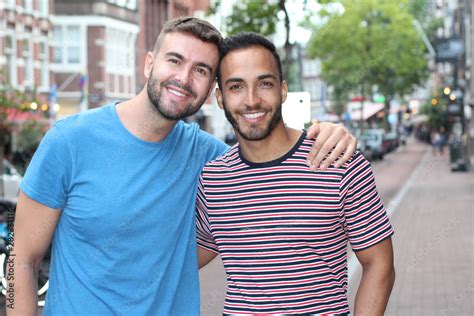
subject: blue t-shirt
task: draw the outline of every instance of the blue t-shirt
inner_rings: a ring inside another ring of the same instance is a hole
[[[170,134],[161,142],[144,142],[133,135],[121,124],[114,104],[61,120],[46,134],[31,163],[21,184],[21,190],[31,198],[45,205],[62,211],[53,239],[50,281],[44,315],[105,315],[116,314],[139,315],[199,315],[199,292],[194,217],[197,182],[201,170],[205,163],[223,153],[228,148],[225,144],[199,129],[197,125],[178,122]]]

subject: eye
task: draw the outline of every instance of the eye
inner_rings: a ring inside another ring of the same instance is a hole
[[[179,64],[180,61],[178,59],[174,58],[169,58],[168,61],[169,62],[173,64]]]
[[[197,67],[195,70],[199,75],[206,76],[208,75],[208,73],[207,69],[201,67]]]
[[[260,83],[260,86],[263,88],[271,88],[275,85],[271,82],[267,81],[264,81]]]
[[[232,91],[242,90],[240,89],[242,89],[242,85],[238,84],[234,84],[230,86],[229,87],[228,89]]]

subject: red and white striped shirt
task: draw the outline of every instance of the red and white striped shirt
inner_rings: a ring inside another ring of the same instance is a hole
[[[224,314],[349,314],[347,298],[347,242],[349,241],[354,251],[365,249],[385,239],[394,233],[377,191],[370,164],[360,153],[355,153],[351,159],[338,169],[332,166],[326,170],[312,171],[306,164],[306,159],[315,140],[306,140],[304,132],[296,145],[284,156],[274,161],[263,163],[251,163],[240,154],[238,143],[224,155],[206,164],[200,177],[197,201],[197,228],[198,244],[206,249],[220,253],[227,275],[228,286],[224,309]]]

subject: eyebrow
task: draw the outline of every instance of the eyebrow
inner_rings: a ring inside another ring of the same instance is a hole
[[[244,82],[244,80],[240,78],[232,78],[232,77],[228,79],[225,82],[225,84],[232,83],[238,83],[236,82],[240,83]]]
[[[257,80],[270,79],[268,78],[272,79],[277,80],[277,76],[273,74],[265,74],[263,75],[257,76]]]
[[[257,80],[272,79],[277,80],[277,76],[273,74],[265,74],[257,76]],[[238,82],[240,83],[245,81],[241,78],[235,77],[231,77],[224,82],[225,84]]]
[[[168,52],[164,55],[167,56],[173,56],[181,60],[185,60],[184,56],[178,53],[174,52]],[[203,62],[197,62],[196,64],[197,66],[207,68],[212,74],[212,70],[213,71],[211,66]]]

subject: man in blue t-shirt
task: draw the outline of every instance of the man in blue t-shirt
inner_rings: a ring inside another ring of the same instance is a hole
[[[227,149],[226,145],[193,125],[183,123],[180,119],[196,113],[214,88],[222,38],[218,31],[207,22],[194,18],[184,17],[167,22],[158,38],[153,51],[146,54],[144,74],[149,81],[136,97],[121,103],[115,103],[60,120],[45,136],[32,161],[22,182],[15,222],[15,243],[11,252],[13,264],[8,291],[12,293],[7,304],[8,315],[36,315],[36,278],[38,267],[48,247],[52,242],[52,257],[50,273],[50,283],[44,315],[107,315],[112,314],[199,315],[199,295],[194,217],[197,179],[205,163],[221,154]],[[352,153],[355,147],[355,139],[344,128],[334,125],[315,125],[309,137],[319,134],[312,161],[313,165],[328,165],[340,156],[338,163],[343,163]],[[335,145],[334,152],[323,161],[326,155]]]

